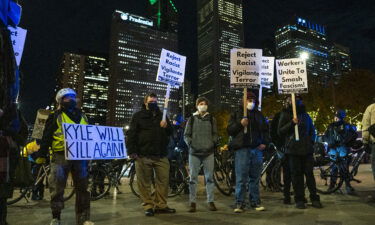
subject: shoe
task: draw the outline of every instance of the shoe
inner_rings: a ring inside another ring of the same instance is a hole
[[[291,204],[291,199],[289,198],[284,198],[283,201],[284,204],[289,205]]]
[[[240,213],[244,212],[244,210],[243,205],[239,204],[237,204],[234,210],[234,213]]]
[[[304,202],[302,201],[300,202],[296,202],[296,208],[299,209],[306,209],[306,206]]]
[[[217,209],[214,203],[215,202],[209,202],[208,205],[209,210],[212,211],[217,211]]]
[[[157,208],[155,209],[155,213],[176,213],[176,210],[172,208],[166,207],[164,208]]]
[[[259,204],[251,204],[251,207],[257,211],[265,211],[265,207],[264,207]]]
[[[188,211],[188,212],[192,212],[190,213],[195,212],[196,212],[196,203],[192,203],[191,202],[190,207]]]
[[[95,224],[91,221],[86,221],[82,224],[85,225],[93,225]]]
[[[315,208],[323,208],[323,207],[320,201],[316,200],[312,201],[312,206]]]
[[[148,217],[154,216],[154,211],[151,207],[150,209],[145,210],[145,216],[150,216]]]
[[[351,186],[346,186],[346,193],[349,195],[355,195],[355,189]]]
[[[51,220],[50,225],[61,225],[61,221],[55,218]]]

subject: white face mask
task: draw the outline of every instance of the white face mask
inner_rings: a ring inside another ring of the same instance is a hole
[[[253,102],[247,104],[247,109],[249,110],[253,110],[255,106],[255,103]]]
[[[206,112],[207,110],[207,105],[198,105],[197,107],[199,112]]]

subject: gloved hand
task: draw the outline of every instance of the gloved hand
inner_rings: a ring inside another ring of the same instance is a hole
[[[42,164],[46,163],[46,158],[41,157],[37,157],[39,158],[36,158],[35,163],[38,164]]]

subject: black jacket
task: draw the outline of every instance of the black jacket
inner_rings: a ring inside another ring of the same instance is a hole
[[[294,123],[292,122],[293,114],[291,108],[285,109],[281,112],[278,128],[278,132],[279,136],[284,138],[286,150],[286,154],[297,155],[304,155],[313,154],[313,145],[316,135],[314,126],[311,117],[307,114],[303,105],[297,108],[297,115],[299,122],[298,126],[299,136],[299,141],[295,141],[295,134]]]
[[[165,157],[168,153],[167,148],[169,140],[169,136],[173,133],[172,128],[168,120],[168,124],[167,128],[161,128],[160,123],[162,119],[162,114],[160,110],[153,112],[144,108],[140,111],[135,113],[132,117],[129,130],[127,132],[127,138],[126,142],[127,152],[129,155],[134,153],[140,156],[153,157]]]
[[[227,129],[229,136],[231,136],[231,140],[228,147],[232,150],[236,150],[241,148],[248,147],[255,148],[262,144],[268,145],[270,140],[269,139],[268,125],[262,113],[255,109],[251,111],[248,110],[248,116],[249,122],[246,135],[244,132],[244,127],[240,124],[243,117],[243,109],[240,107],[236,112],[232,113],[229,121]]]
[[[324,135],[324,141],[327,142],[329,147],[331,148],[335,148],[341,146],[350,147],[351,143],[356,140],[357,136],[358,136],[354,127],[347,123],[343,121],[338,121],[340,122],[335,122],[330,124],[327,129]]]

